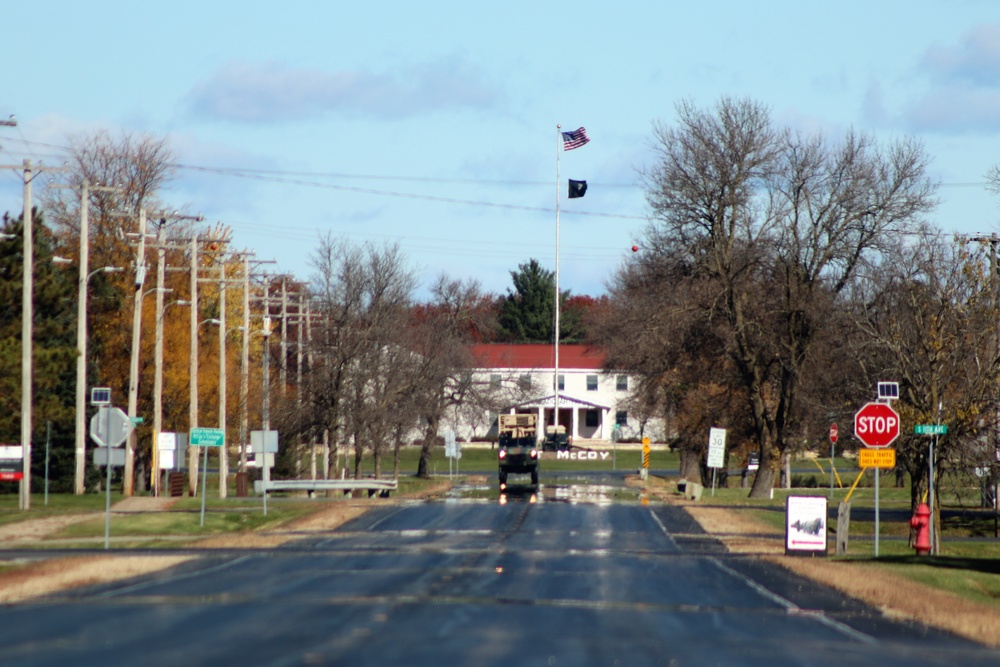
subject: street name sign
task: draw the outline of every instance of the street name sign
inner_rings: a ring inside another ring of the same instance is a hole
[[[919,424],[914,427],[914,434],[931,435],[936,435],[947,434],[948,430],[947,425],[941,424]]]
[[[223,447],[225,436],[223,429],[211,428],[191,428],[189,435],[189,446],[217,447]]]

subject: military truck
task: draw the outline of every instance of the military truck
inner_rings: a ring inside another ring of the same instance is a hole
[[[550,425],[545,428],[546,434],[542,446],[543,451],[568,451],[571,447],[569,438],[564,425]]]
[[[501,491],[507,488],[508,474],[529,474],[533,485],[538,486],[539,454],[537,443],[537,416],[532,414],[503,414],[498,416],[498,448],[499,480]]]

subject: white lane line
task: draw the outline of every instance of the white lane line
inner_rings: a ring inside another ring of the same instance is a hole
[[[842,634],[865,644],[877,644],[878,640],[843,623],[831,618],[821,611],[808,611],[802,609],[792,602],[771,591],[747,576],[731,568],[715,558],[706,559],[724,572],[742,581],[757,593],[783,607],[790,613],[813,619]]]

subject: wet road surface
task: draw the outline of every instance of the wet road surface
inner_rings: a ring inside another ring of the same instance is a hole
[[[605,488],[563,486],[509,493],[502,502],[495,489],[472,494],[481,497],[380,507],[333,532],[282,548],[212,556],[151,576],[0,609],[0,664],[33,665],[541,665],[1000,665],[1000,653],[923,626],[884,619],[877,610],[750,557],[728,554],[679,508],[610,501]]]

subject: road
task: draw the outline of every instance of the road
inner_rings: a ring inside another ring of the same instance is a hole
[[[586,490],[560,496],[575,502],[558,502],[554,493],[510,495],[502,505],[497,498],[410,503],[378,508],[333,532],[277,549],[218,553],[155,575],[0,609],[0,664],[20,665],[362,665],[804,665],[1000,665],[1000,653],[920,625],[887,620],[874,609],[751,557],[728,554],[678,507],[587,501]]]

